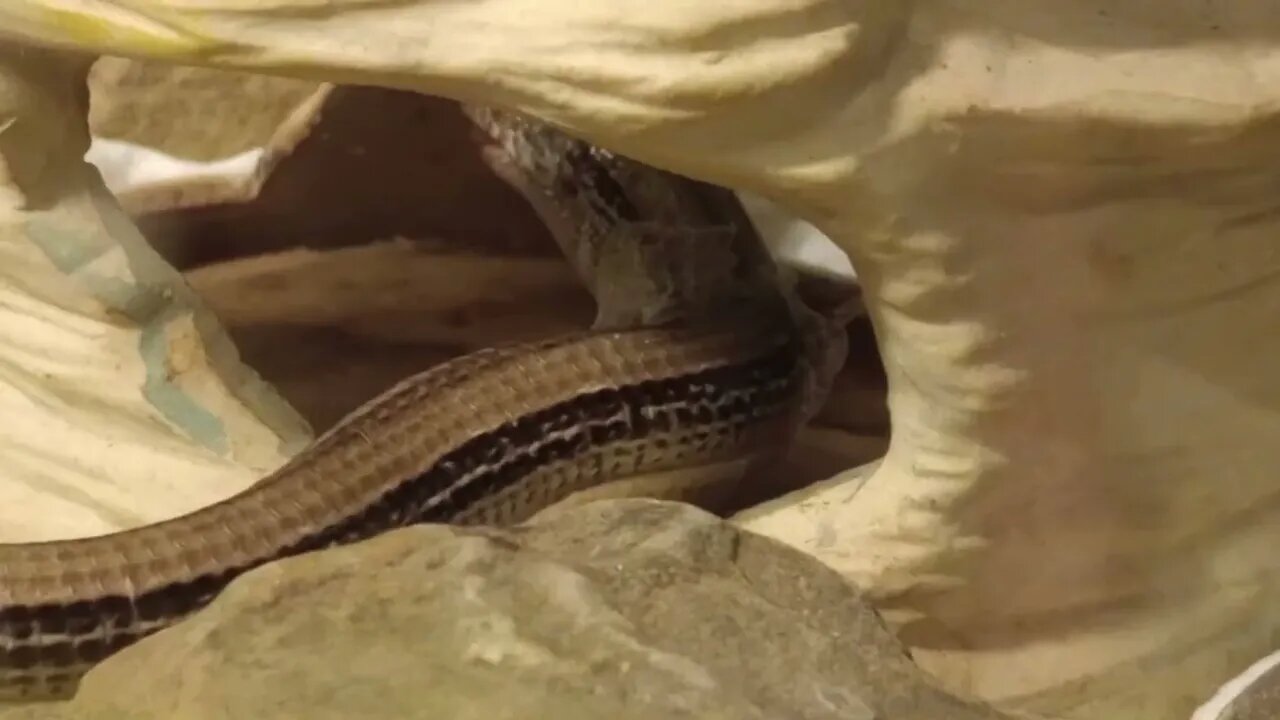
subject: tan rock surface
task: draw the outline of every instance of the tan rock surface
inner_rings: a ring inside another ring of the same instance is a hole
[[[266,76],[259,74],[188,67],[116,57],[99,58],[90,72],[90,128],[95,136],[127,141],[159,150],[171,155],[192,160],[214,160],[231,156],[265,145],[282,122],[321,87],[318,82]]]
[[[816,560],[681,504],[621,500],[550,511],[527,526],[507,531],[420,526],[386,535],[362,544],[284,561],[241,577],[202,614],[122,652],[87,675],[80,696],[47,720],[292,720],[305,717],[391,719],[616,718],[631,720],[996,720],[1005,716],[939,692],[913,664],[854,589]]]

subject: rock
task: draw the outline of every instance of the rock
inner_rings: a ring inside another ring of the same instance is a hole
[[[997,720],[999,712],[942,693],[919,671],[852,587],[814,559],[681,503],[626,499],[550,510],[527,525],[507,530],[419,525],[352,546],[281,561],[244,575],[197,616],[121,652],[88,674],[76,699],[58,710],[77,720],[191,720],[323,717],[454,720],[514,718],[596,719]]]
[[[322,86],[318,82],[239,72],[177,65],[106,56],[95,63],[89,81],[93,99],[89,121],[95,136],[127,141],[193,160],[215,160],[262,146],[289,115]]]

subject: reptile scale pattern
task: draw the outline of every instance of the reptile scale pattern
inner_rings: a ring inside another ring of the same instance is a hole
[[[699,467],[777,453],[789,437],[803,390],[805,366],[796,336],[788,326],[770,323],[735,323],[727,326],[590,333],[546,342],[479,351],[406,380],[358,409],[275,472],[242,493],[182,517],[105,536],[40,543],[0,545],[0,698],[53,700],[73,693],[82,674],[115,651],[170,625],[207,604],[237,575],[271,560],[366,538],[417,522],[517,523],[539,510],[603,482],[672,469],[696,473]]]

